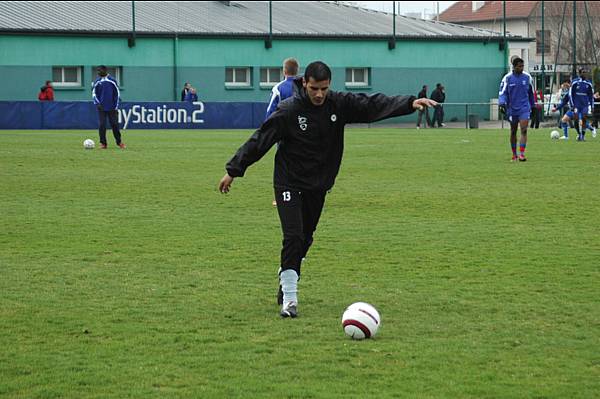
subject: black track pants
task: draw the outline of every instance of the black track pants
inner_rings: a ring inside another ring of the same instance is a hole
[[[121,143],[121,135],[118,122],[118,110],[104,111],[98,110],[99,127],[99,131],[100,143],[107,145],[106,136],[106,121],[107,117],[108,117],[117,146]]]
[[[301,192],[293,190],[275,188],[275,196],[283,234],[283,238],[281,256],[281,270],[293,269],[300,275],[301,260],[305,256],[313,241],[313,234],[316,229],[324,204],[326,193],[325,191],[303,191]]]

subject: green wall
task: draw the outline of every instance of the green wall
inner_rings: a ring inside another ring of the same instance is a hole
[[[259,68],[280,66],[283,59],[294,55],[304,67],[310,61],[321,60],[329,64],[333,73],[332,89],[344,90],[345,67],[371,67],[371,87],[351,90],[370,93],[381,92],[388,94],[416,94],[423,84],[428,84],[431,90],[439,81],[446,86],[447,102],[486,102],[497,96],[498,85],[503,73],[503,54],[495,43],[435,41],[398,41],[395,49],[390,51],[386,41],[366,40],[326,40],[322,39],[274,40],[272,49],[265,49],[263,39],[162,38],[137,38],[135,47],[129,48],[125,38],[62,36],[30,36],[0,35],[0,71],[3,77],[0,93],[0,100],[35,100],[40,87],[46,79],[51,79],[52,65],[84,66],[83,87],[56,90],[56,100],[90,100],[90,84],[94,78],[93,66],[101,64],[122,67],[122,97],[124,101],[171,101],[178,96],[184,82],[188,81],[198,88],[199,98],[204,101],[268,101],[270,90],[259,88]],[[252,67],[252,89],[226,89],[224,83],[226,66]]]

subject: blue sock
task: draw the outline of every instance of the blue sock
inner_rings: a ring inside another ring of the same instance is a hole
[[[565,138],[566,137],[568,137],[568,128],[569,126],[567,122],[562,122],[562,126]]]

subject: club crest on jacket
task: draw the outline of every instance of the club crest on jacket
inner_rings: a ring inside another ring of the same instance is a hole
[[[299,126],[302,131],[306,131],[307,127],[307,118],[302,116],[298,116],[298,120]]]

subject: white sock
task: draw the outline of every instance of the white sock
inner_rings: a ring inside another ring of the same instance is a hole
[[[295,270],[291,269],[287,269],[280,273],[280,283],[282,288],[283,294],[283,303],[286,304],[290,302],[298,303],[297,296],[297,288],[298,276]]]

